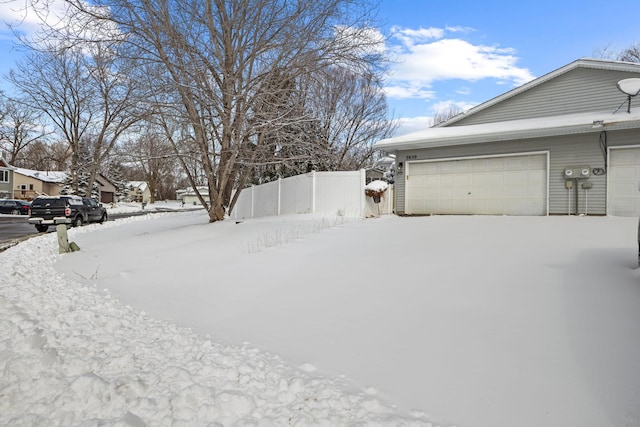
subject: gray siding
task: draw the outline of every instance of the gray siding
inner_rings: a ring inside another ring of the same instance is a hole
[[[640,77],[640,73],[584,68],[576,68],[546,82],[514,96],[460,120],[449,126],[456,126],[489,123],[512,120],[599,111],[613,112],[624,103],[622,109],[626,110],[626,96],[617,89],[617,82],[623,79]],[[635,98],[632,102],[632,107],[640,108],[640,99]]]
[[[523,140],[416,150],[400,151],[396,155],[397,162],[464,157],[545,151],[549,151],[549,214],[569,214],[569,197],[571,197],[571,212],[575,213],[575,188],[570,193],[565,187],[564,168],[571,166],[588,166],[592,168],[606,168],[606,160],[600,145],[600,133],[530,140]],[[606,175],[592,176],[588,179],[593,185],[585,197],[585,190],[579,187],[578,200],[578,213],[584,213],[588,207],[587,214],[606,215]],[[609,146],[640,145],[640,134],[637,130],[607,132],[607,141]],[[405,197],[405,167],[398,174],[395,185],[396,203],[396,213],[404,215]]]
[[[4,170],[9,172],[9,181],[7,182],[0,182],[0,198],[4,198],[1,196],[5,193],[7,198],[13,198],[14,194],[13,193],[13,171],[7,168],[1,168]],[[0,164],[0,169],[1,167],[1,162]]]

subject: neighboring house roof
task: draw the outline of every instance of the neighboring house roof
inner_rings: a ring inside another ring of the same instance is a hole
[[[15,172],[21,175],[37,179],[44,182],[53,183],[63,183],[67,176],[67,172],[53,171],[40,171],[22,168],[16,168]]]
[[[115,188],[116,187],[114,183],[107,177],[101,173],[98,172],[96,175],[96,180],[100,186],[106,187],[107,185],[108,184]],[[107,184],[104,183],[106,182]]]
[[[516,120],[492,123],[439,128],[430,128],[393,138],[382,140],[374,144],[374,148],[389,152],[400,150],[416,149],[509,140],[598,132],[605,130],[615,130],[640,128],[640,109],[630,114],[625,111],[614,114],[609,112],[597,113],[583,113],[558,116]]]
[[[531,81],[491,99],[449,119],[437,125],[436,127],[445,127],[455,123],[463,119],[493,106],[515,96],[547,82],[566,73],[579,68],[584,68],[614,71],[623,71],[636,73],[640,71],[640,64],[625,62],[599,59],[583,58],[572,62],[564,66]]]
[[[10,165],[4,158],[5,157],[0,156],[0,167],[7,168],[13,170],[17,169],[16,168]]]
[[[127,189],[132,187],[139,190],[143,193],[148,187],[148,183],[144,181],[128,181],[126,184]]]
[[[177,197],[179,198],[183,196],[194,196],[196,195],[195,191],[191,188],[186,188],[188,189],[180,189],[176,191]],[[197,188],[199,193],[204,196],[208,196],[209,192],[208,187],[204,186],[198,186]]]
[[[385,169],[387,169],[395,164],[395,155],[387,155],[380,159],[375,162],[374,167]]]

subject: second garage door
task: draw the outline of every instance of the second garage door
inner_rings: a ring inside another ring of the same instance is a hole
[[[638,188],[638,184],[640,180],[640,147],[624,148],[626,147],[611,148],[609,159],[610,163],[610,167],[608,179],[608,209],[607,214],[615,216],[630,216],[635,217],[640,214],[640,193]]]
[[[546,153],[533,154],[436,161],[409,162],[406,167],[406,199],[405,213],[414,215],[425,214],[547,215],[548,185],[548,162]]]

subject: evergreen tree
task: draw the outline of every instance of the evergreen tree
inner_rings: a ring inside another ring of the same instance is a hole
[[[128,195],[129,191],[126,186],[126,182],[124,179],[122,166],[119,162],[111,161],[108,165],[108,170],[105,176],[113,183],[116,188],[115,199],[117,202],[121,202],[125,200]]]

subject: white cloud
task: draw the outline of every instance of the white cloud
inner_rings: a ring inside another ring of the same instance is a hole
[[[438,39],[442,38],[444,35],[444,30],[439,28],[424,28],[414,29],[402,28],[398,26],[394,26],[391,30],[393,37],[401,41],[401,43],[407,46],[412,46],[416,43],[427,40]]]
[[[436,113],[451,110],[457,110],[463,112],[468,110],[477,105],[476,103],[467,102],[463,101],[450,100],[441,101],[433,104],[432,108],[434,113]]]
[[[64,39],[65,35],[78,38],[82,37],[94,40],[102,37],[111,40],[120,34],[111,23],[97,22],[80,13],[75,13],[74,9],[64,0],[49,0],[32,2],[21,0],[0,0],[0,20],[6,24],[5,28],[0,31],[0,37],[7,39],[15,39],[13,31],[17,32],[22,38],[36,43],[40,39],[52,42],[52,34],[43,35],[42,31],[46,28],[55,30],[60,32],[60,36]],[[107,10],[84,2],[80,2],[80,4],[96,13],[101,13]]]
[[[396,137],[399,136],[419,131],[426,129],[432,126],[433,122],[433,116],[416,116],[418,117],[403,118],[397,119],[398,127],[394,136]]]
[[[13,27],[23,35],[27,36],[34,35],[41,27],[43,22],[47,22],[50,25],[55,26],[59,25],[65,13],[66,7],[65,2],[61,0],[52,0],[44,2],[35,2],[36,8],[32,7],[30,3],[23,0],[5,0],[0,3],[0,21],[6,24],[0,32],[5,37],[13,34],[9,27]]]
[[[384,90],[387,97],[401,99],[413,98],[428,99],[433,99],[436,95],[434,91],[417,83],[413,85],[409,82],[405,82],[405,84],[391,85],[385,86]]]
[[[458,79],[474,82],[483,79],[497,79],[515,85],[521,85],[533,79],[532,73],[528,69],[517,66],[518,58],[514,49],[496,46],[476,45],[459,37],[447,38],[447,33],[468,33],[474,29],[459,27],[449,27],[445,29],[429,28],[416,30],[392,27],[392,36],[388,41],[388,49],[394,60],[391,71],[389,83],[394,89],[388,91],[389,95],[401,99],[422,97],[425,90],[432,93],[431,87],[434,82],[447,80]]]
[[[437,114],[445,113],[450,110],[464,112],[477,105],[476,103],[452,100],[446,100],[444,101],[436,102],[429,107],[433,115],[422,115],[414,117],[404,117],[396,119],[395,122],[399,125],[394,136],[399,136],[426,129],[434,125],[434,116]]]
[[[445,31],[456,33],[470,33],[476,31],[475,29],[471,27],[453,26],[447,26]]]

